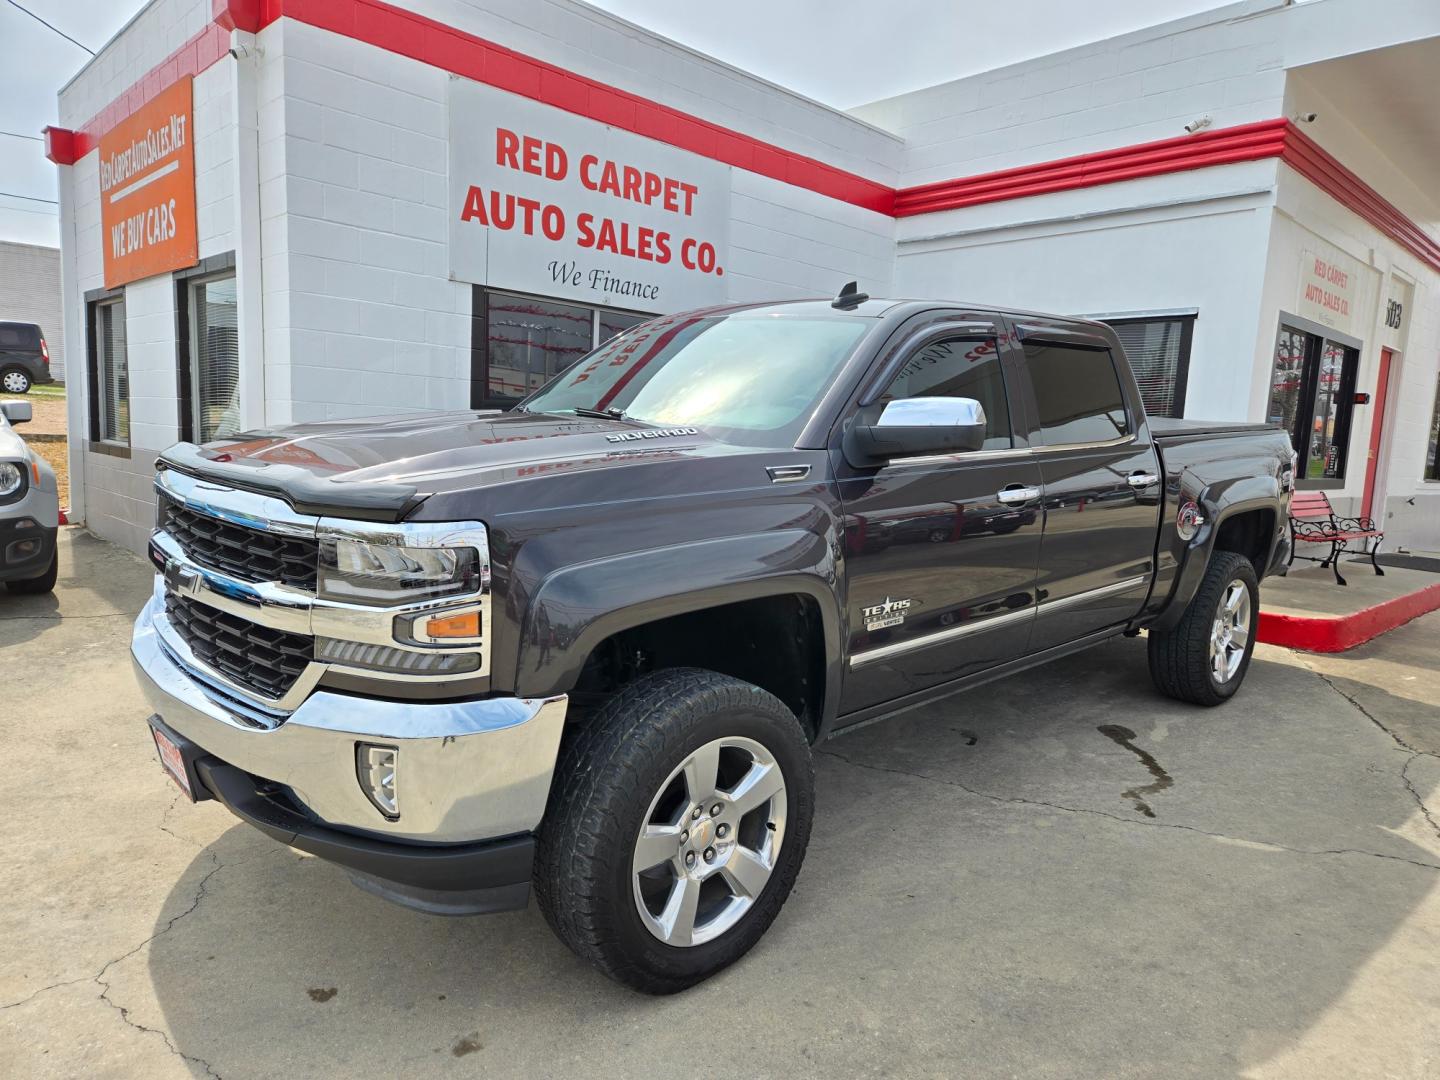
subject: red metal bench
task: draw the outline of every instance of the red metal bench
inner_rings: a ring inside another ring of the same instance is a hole
[[[1384,534],[1370,518],[1338,518],[1324,491],[1297,491],[1292,496],[1290,519],[1292,546],[1290,559],[1293,564],[1300,543],[1326,544],[1330,546],[1329,554],[1317,560],[1310,556],[1299,556],[1332,568],[1337,584],[1347,585],[1338,568],[1339,559],[1351,541],[1362,541],[1362,553],[1368,550],[1376,575],[1384,576],[1384,571],[1375,560]]]

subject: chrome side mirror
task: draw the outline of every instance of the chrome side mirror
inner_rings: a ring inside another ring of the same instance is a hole
[[[12,426],[29,422],[33,419],[33,411],[31,403],[25,401],[9,400],[0,402],[0,412]]]
[[[880,427],[980,427],[982,435],[987,420],[983,405],[975,399],[942,397],[918,397],[891,401],[886,404],[876,424]]]
[[[986,431],[986,417],[983,405],[976,399],[953,397],[917,397],[887,402],[873,421],[866,422],[865,414],[871,410],[865,409],[848,430],[846,440],[846,455],[855,465],[870,464],[908,456],[973,452],[983,448]]]

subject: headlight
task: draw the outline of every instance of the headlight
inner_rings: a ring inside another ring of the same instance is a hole
[[[348,538],[321,536],[318,594],[328,600],[376,606],[386,606],[411,603],[427,599],[479,592],[481,585],[481,561],[479,551],[470,547],[418,547]]]
[[[0,463],[0,499],[13,495],[19,491],[24,481],[24,474],[21,468],[13,463]]]

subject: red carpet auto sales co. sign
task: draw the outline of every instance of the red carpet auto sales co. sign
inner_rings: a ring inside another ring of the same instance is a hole
[[[651,311],[679,310],[724,300],[730,209],[730,168],[586,118],[455,77],[450,82],[450,272],[453,279],[590,303]]]

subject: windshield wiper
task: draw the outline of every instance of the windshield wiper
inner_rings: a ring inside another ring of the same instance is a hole
[[[583,407],[573,407],[556,411],[573,413],[578,416],[589,418],[621,420],[631,420],[622,409],[614,407],[602,410]]]

